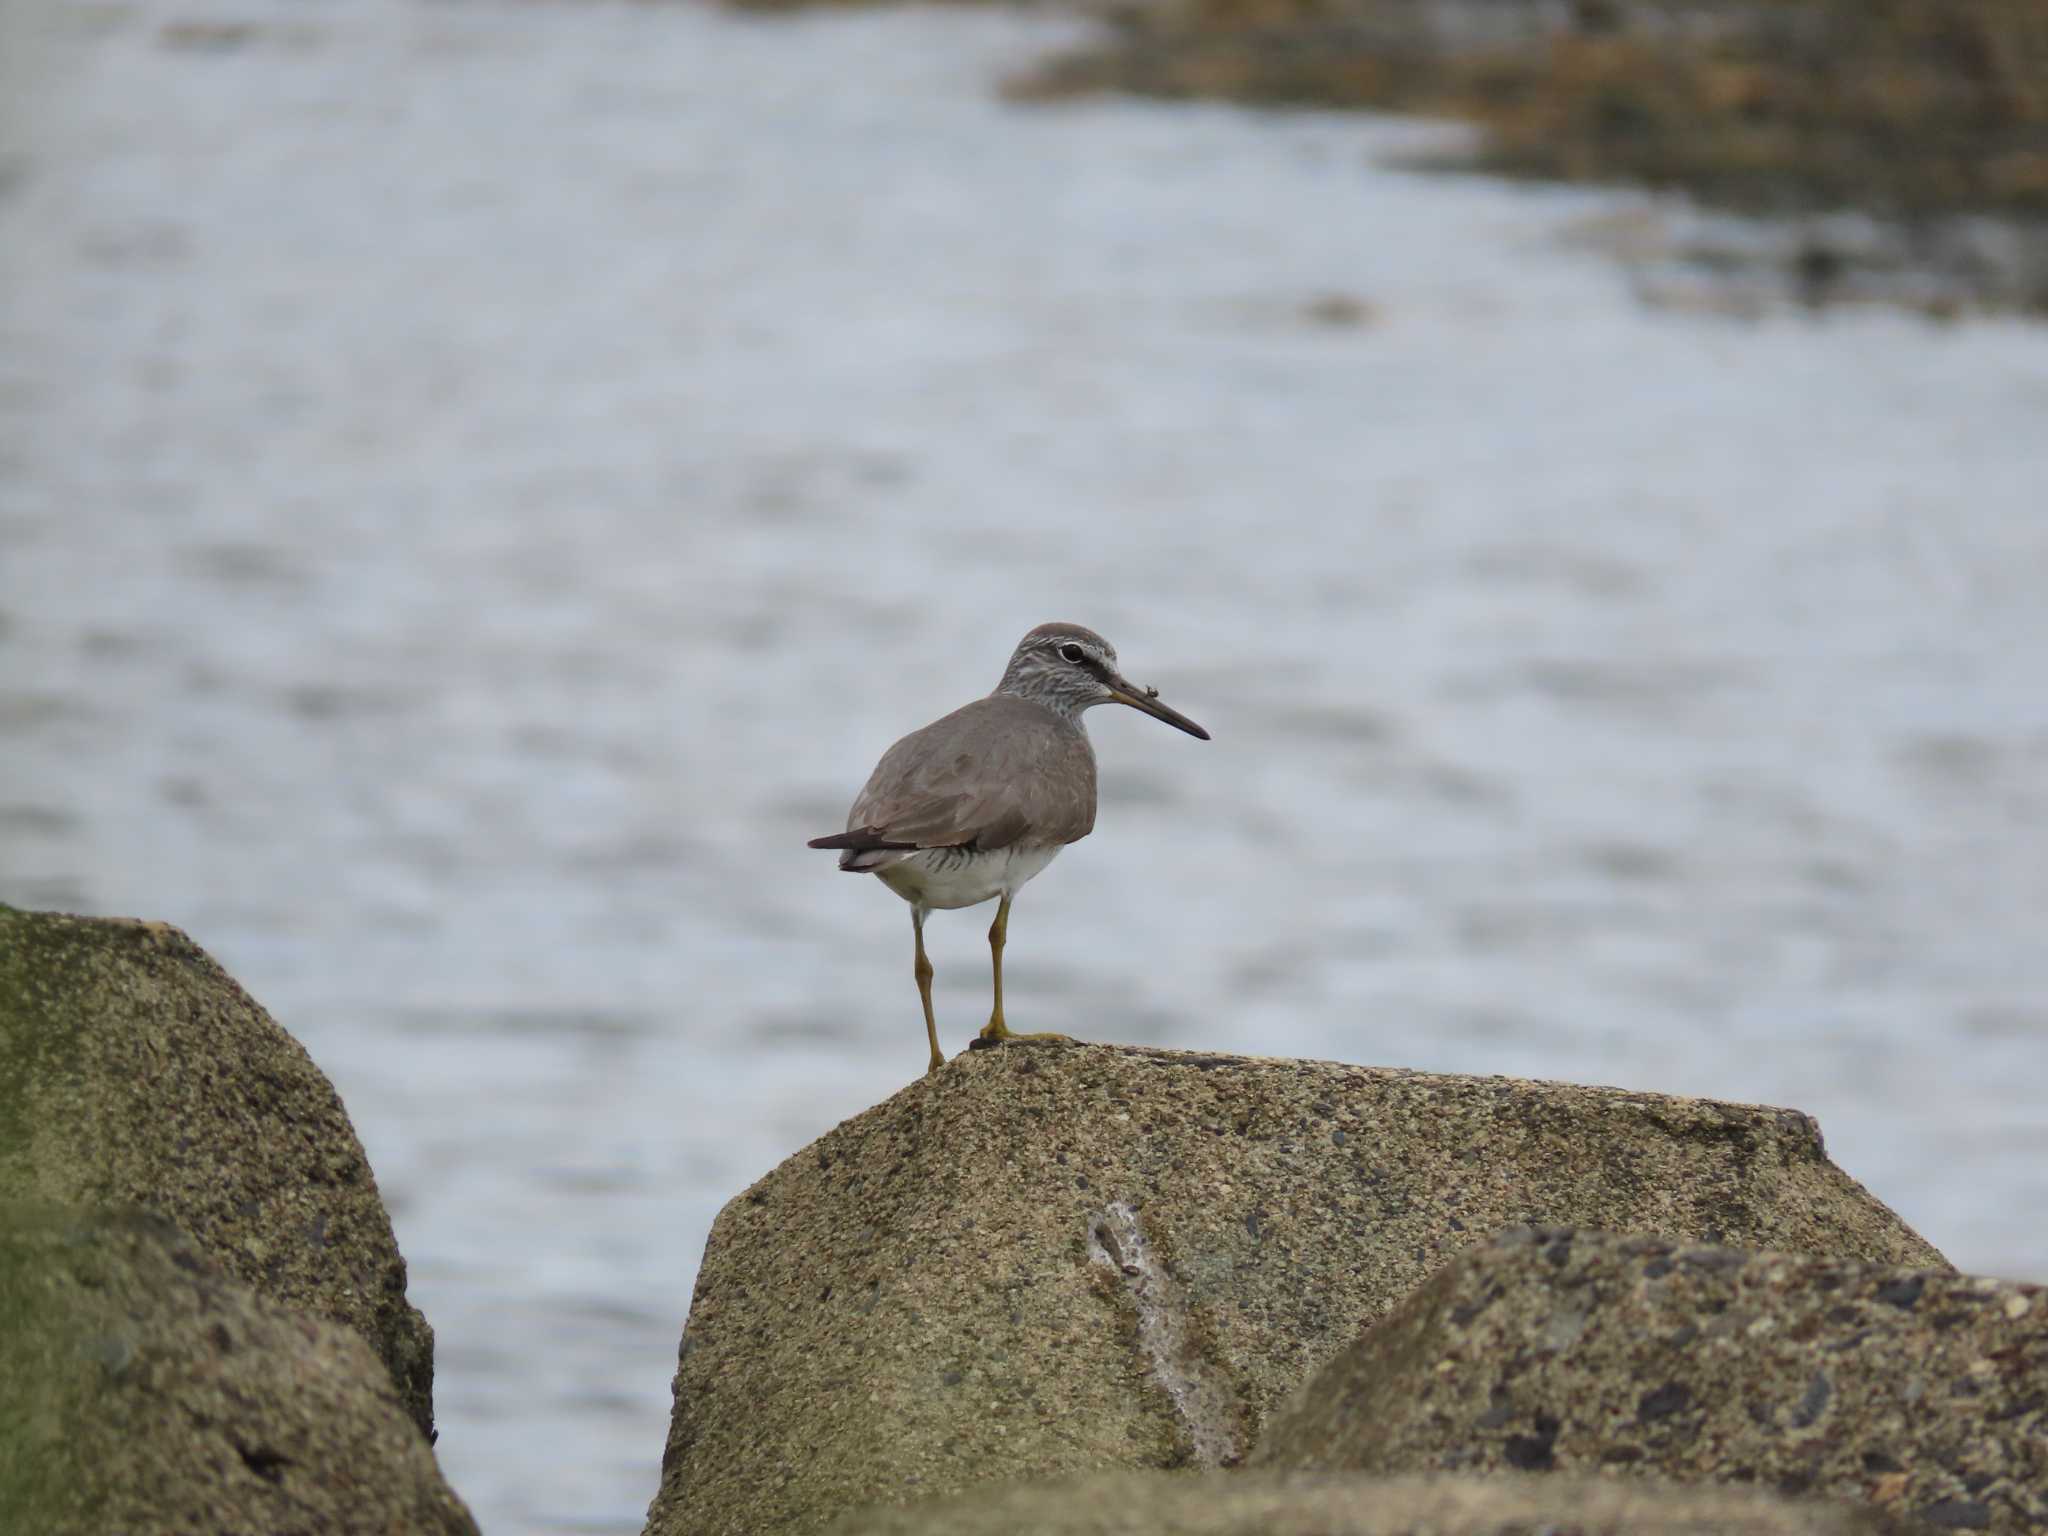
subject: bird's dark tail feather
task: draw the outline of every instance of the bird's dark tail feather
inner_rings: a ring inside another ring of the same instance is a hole
[[[848,872],[870,872],[896,862],[899,855],[915,850],[918,844],[884,838],[873,828],[860,828],[843,833],[809,840],[808,847],[841,851],[839,869]]]
[[[807,846],[814,849],[877,850],[915,850],[919,845],[915,843],[885,839],[874,828],[861,828],[809,840]]]

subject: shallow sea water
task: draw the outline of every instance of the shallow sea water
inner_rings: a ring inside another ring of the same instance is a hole
[[[657,1476],[675,1348],[703,1238],[720,1203],[820,1132],[911,1080],[925,1059],[901,903],[810,851],[893,737],[990,687],[1018,633],[1054,616],[1092,623],[1216,740],[1199,744],[1126,711],[1091,716],[1105,792],[1100,826],[1019,898],[1008,949],[1013,1023],[1151,1044],[1558,1078],[1798,1106],[1819,1116],[1837,1158],[1967,1268],[2048,1278],[2048,603],[2048,326],[1857,311],[1733,320],[1643,307],[1624,274],[1571,231],[1654,207],[1646,198],[1412,174],[1397,163],[1450,131],[1414,123],[1133,103],[1009,106],[994,87],[1069,32],[1062,22],[948,10],[751,19],[686,5],[115,3],[8,16],[6,156],[0,178],[0,900],[173,920],[222,958],[336,1079],[377,1169],[438,1342],[442,1462],[490,1533],[636,1532]],[[960,1049],[986,1010],[984,911],[933,918],[943,1041]]]

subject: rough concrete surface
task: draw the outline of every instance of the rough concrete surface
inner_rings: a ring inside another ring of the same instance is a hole
[[[983,1481],[1119,1468],[1230,1465],[1255,1444],[1270,1408],[1459,1249],[1508,1224],[1571,1222],[1900,1263],[1939,1265],[1942,1257],[1826,1158],[1815,1124],[1799,1113],[1575,1086],[1101,1046],[1015,1045],[966,1055],[822,1137],[729,1204],[713,1226],[682,1342],[662,1483],[649,1515],[650,1536],[810,1529],[855,1506],[952,1492]]]
[[[277,1304],[227,1276],[169,1223],[149,1212],[0,1204],[0,1497],[0,1528],[45,1536],[148,1536],[203,1532],[215,1536],[475,1536],[476,1526],[443,1479],[388,1372],[356,1330]]]
[[[1787,1500],[1754,1490],[1678,1486],[1571,1477],[1380,1477],[1240,1472],[1193,1476],[1167,1473],[1123,1473],[986,1489],[911,1506],[860,1511],[831,1526],[831,1536],[1251,1536],[1895,1536],[1906,1528],[1877,1511],[1818,1500]]]
[[[2048,1532],[2048,1290],[1953,1273],[1541,1228],[1502,1234],[1446,1267],[1318,1375],[1277,1417],[1255,1458],[1261,1466],[1393,1473],[1452,1470],[1601,1471],[1741,1483],[1862,1500],[1942,1529]]]
[[[405,1296],[406,1270],[373,1174],[335,1090],[298,1043],[182,932],[164,925],[25,912],[0,905],[0,1199],[152,1208],[165,1214],[212,1260],[263,1295],[358,1329],[384,1360],[415,1423],[432,1432],[432,1332]]]

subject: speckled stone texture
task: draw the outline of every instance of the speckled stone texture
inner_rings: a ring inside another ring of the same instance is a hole
[[[1894,1267],[1540,1228],[1502,1234],[1446,1267],[1316,1377],[1275,1420],[1255,1459],[1261,1466],[1389,1473],[1456,1470],[1594,1471],[1720,1481],[1861,1500],[1942,1529],[2048,1532],[2048,1293],[2036,1286],[1971,1278],[1943,1269]]]
[[[385,1362],[416,1425],[432,1434],[432,1333],[405,1297],[406,1270],[371,1170],[335,1090],[299,1044],[183,933],[164,925],[30,913],[0,906],[0,1199],[151,1208],[166,1215],[212,1260],[263,1295],[358,1329]]]
[[[1055,1482],[1014,1484],[902,1508],[863,1510],[830,1527],[831,1536],[1903,1536],[1907,1528],[1876,1511],[1811,1499],[1785,1500],[1753,1490],[1689,1487],[1571,1477],[1451,1477],[1382,1479],[1359,1476],[1241,1472],[1194,1476],[1163,1473],[1108,1474]]]
[[[810,1530],[854,1506],[957,1491],[983,1481],[1110,1469],[1230,1465],[1255,1444],[1271,1407],[1458,1250],[1511,1223],[1563,1221],[1930,1266],[1941,1256],[1827,1159],[1813,1121],[1797,1113],[1563,1085],[1102,1046],[1015,1045],[963,1056],[832,1131],[729,1204],[713,1226],[681,1346],[672,1423],[649,1536]]]
[[[385,1369],[358,1331],[273,1303],[225,1275],[169,1224],[153,1214],[0,1204],[0,1530],[50,1536],[148,1536],[203,1532],[213,1536],[477,1536],[474,1521],[440,1476],[436,1461]]]

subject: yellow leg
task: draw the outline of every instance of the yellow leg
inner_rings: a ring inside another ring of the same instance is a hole
[[[990,1022],[981,1033],[986,1037],[1000,1039],[1010,1037],[1004,1019],[1002,979],[1002,958],[1006,940],[1007,919],[1012,899],[1007,891],[1002,896],[988,935],[992,956],[993,988],[993,1002]]]
[[[1012,897],[1006,892],[1002,897],[988,936],[992,954],[993,976],[993,1008],[989,1023],[980,1031],[977,1044],[989,1045],[1012,1040],[1038,1041],[1043,1040],[1068,1041],[1070,1037],[1054,1033],[1019,1034],[1009,1030],[1004,1019],[1002,984],[1002,956],[1006,941],[1007,920]]]
[[[937,1072],[945,1063],[937,1039],[931,992],[933,972],[922,941],[922,929],[926,910],[920,906],[912,906],[915,942],[915,957],[914,972],[920,995],[930,1048],[928,1074]]]

